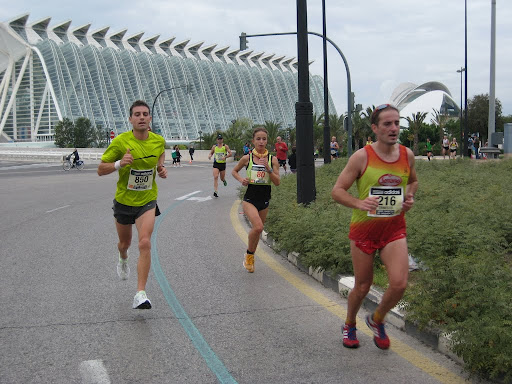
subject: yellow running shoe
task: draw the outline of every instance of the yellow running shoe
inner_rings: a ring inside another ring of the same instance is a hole
[[[247,254],[246,252],[245,257],[243,264],[243,265],[249,273],[253,273],[254,271],[254,255],[252,254]]]

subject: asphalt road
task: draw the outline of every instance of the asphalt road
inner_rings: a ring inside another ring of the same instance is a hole
[[[151,310],[133,310],[131,306],[136,287],[137,240],[135,234],[130,253],[131,277],[121,282],[116,275],[117,241],[111,207],[117,174],[97,177],[95,165],[88,164],[85,170],[64,172],[59,166],[33,165],[0,162],[0,307],[0,383],[368,383],[463,383],[465,378],[459,365],[398,330],[388,327],[394,348],[384,352],[375,347],[363,321],[359,320],[361,347],[355,351],[342,347],[340,328],[346,304],[343,299],[294,267],[262,243],[256,256],[256,273],[248,274],[242,266],[247,226],[237,202],[237,183],[230,175],[233,164],[228,165],[228,186],[219,188],[219,198],[212,199],[213,185],[210,164],[203,163],[168,169],[168,180],[158,179],[160,216],[157,220],[152,241],[152,268],[146,290],[154,306]]]

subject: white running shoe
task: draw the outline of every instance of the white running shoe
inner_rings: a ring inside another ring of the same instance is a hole
[[[128,257],[125,259],[121,258],[120,254],[119,256],[119,260],[117,266],[117,273],[120,279],[123,280],[129,279],[128,278],[130,274],[130,269],[128,263]]]
[[[133,302],[133,309],[151,309],[151,303],[149,299],[148,299],[145,291],[138,291],[135,296]]]

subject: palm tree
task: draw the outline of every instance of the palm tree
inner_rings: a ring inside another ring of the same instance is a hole
[[[281,127],[282,123],[278,122],[269,121],[265,121],[265,122],[264,126],[268,133],[267,138],[267,149],[273,148],[273,144],[276,142],[276,138],[279,134],[279,131]]]
[[[354,112],[353,121],[353,135],[355,147],[355,151],[360,148],[360,144],[364,145],[366,138],[372,134],[371,128],[370,117],[375,107],[373,106],[371,107],[367,107],[366,110],[358,112]]]
[[[405,118],[408,122],[409,126],[409,130],[413,135],[414,138],[413,143],[413,153],[417,156],[419,152],[418,147],[418,137],[419,131],[421,128],[427,115],[427,112],[418,112],[414,114],[413,113],[412,118],[408,117]]]
[[[445,114],[441,114],[439,110],[433,109],[434,118],[432,120],[431,118],[431,123],[438,127],[439,133],[439,142],[442,143],[443,138],[445,134],[445,126],[449,119],[449,116]]]
[[[313,138],[314,148],[323,148],[323,131],[325,122],[324,121],[324,114],[317,115],[315,112],[313,115]]]

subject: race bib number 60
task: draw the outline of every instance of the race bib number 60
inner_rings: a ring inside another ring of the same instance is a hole
[[[404,198],[403,197],[403,187],[380,186],[378,187],[371,187],[370,189],[369,196],[377,196],[379,199],[379,205],[377,209],[373,211],[370,211],[366,214],[371,217],[391,217],[399,215],[401,212]]]
[[[147,170],[140,170],[130,169],[129,179],[128,182],[127,189],[137,191],[144,191],[152,189],[153,179],[153,175],[154,171],[153,169]]]

